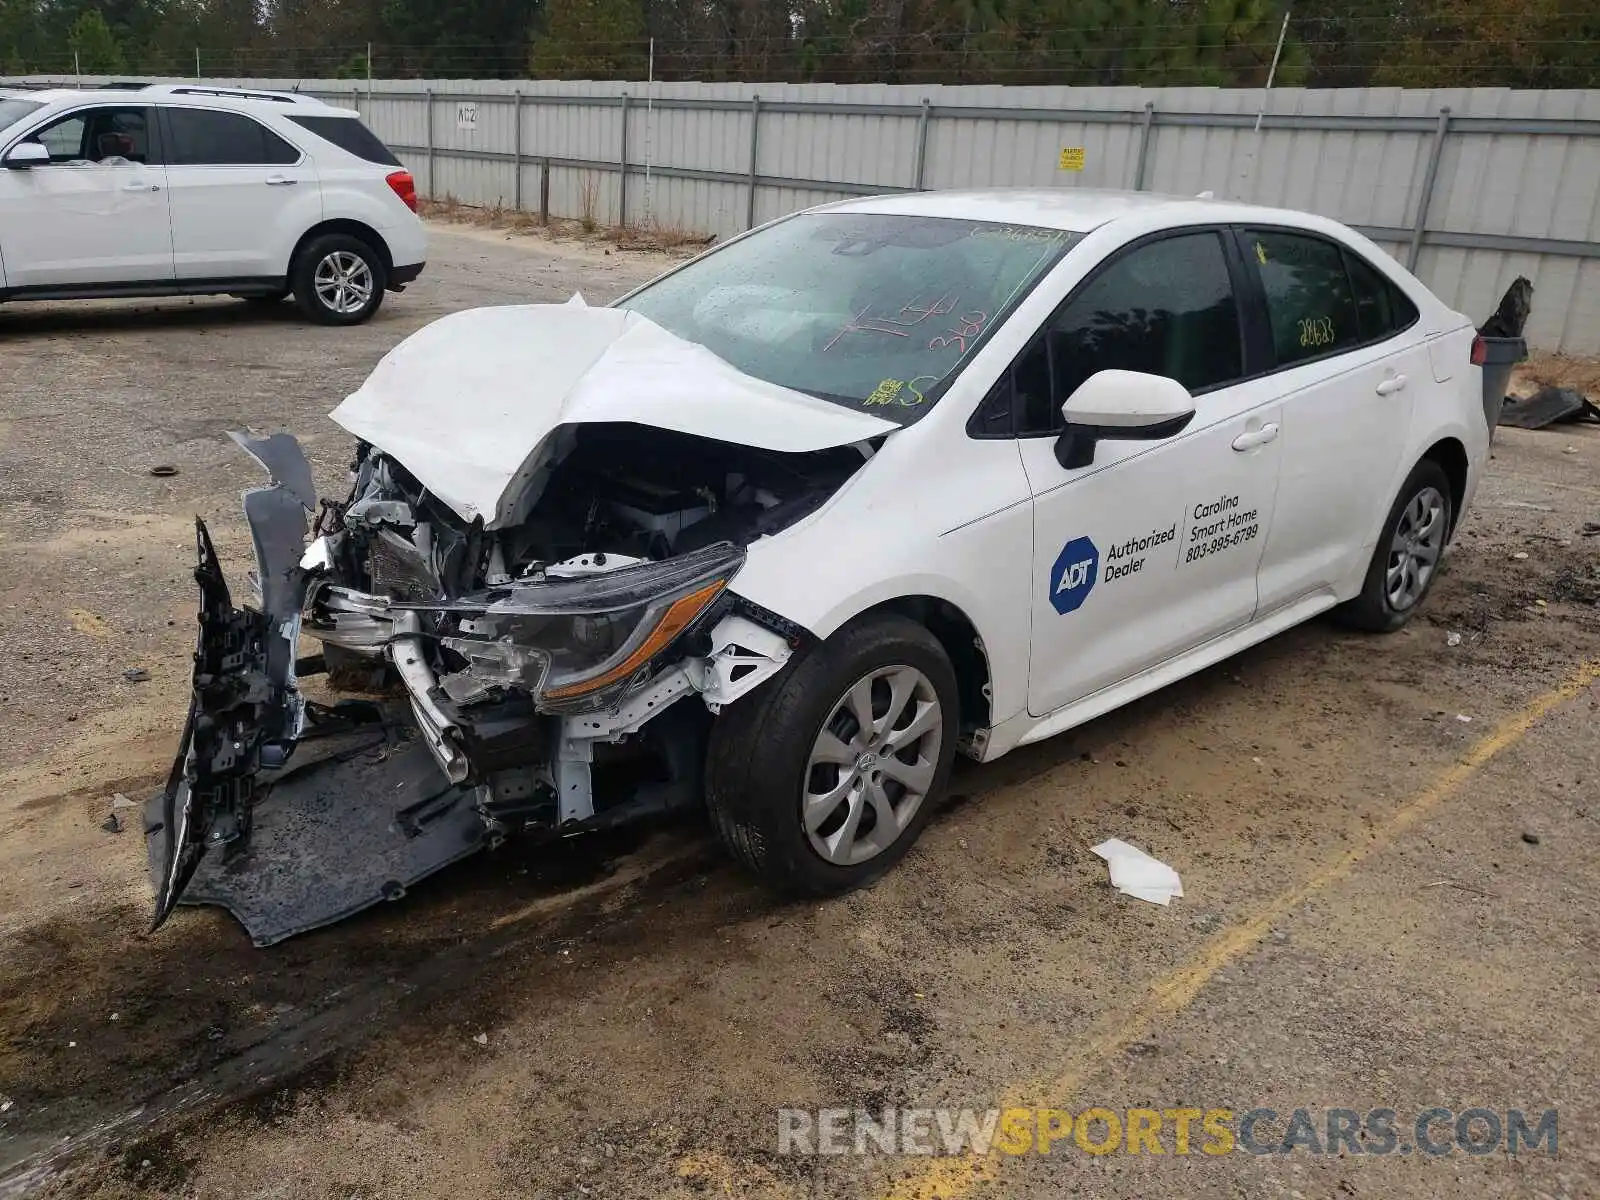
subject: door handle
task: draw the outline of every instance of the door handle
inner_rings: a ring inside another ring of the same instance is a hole
[[[1233,440],[1232,445],[1234,450],[1244,452],[1268,444],[1277,438],[1280,428],[1277,423],[1268,423],[1258,429],[1245,432]]]
[[[1376,393],[1381,396],[1388,396],[1402,391],[1407,385],[1408,381],[1405,375],[1401,374],[1387,377],[1375,387]]]
[[[160,188],[159,184],[151,184],[140,181],[130,181],[122,185],[122,190],[126,192],[145,193],[158,192]]]
[[[298,184],[298,179],[287,177],[283,175],[274,175],[268,177],[264,182],[269,186],[292,186]]]

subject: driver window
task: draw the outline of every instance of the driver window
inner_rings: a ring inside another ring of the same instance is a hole
[[[108,166],[142,164],[148,162],[148,130],[146,109],[135,107],[103,107],[76,112],[62,118],[38,131],[28,139],[44,144],[50,155],[51,163],[57,165],[76,165],[99,164]]]
[[[1243,378],[1242,330],[1220,234],[1207,231],[1164,238],[1137,248],[1113,260],[1047,323],[1044,334],[1016,364],[1012,374],[1018,402],[1019,436],[1055,435],[1062,428],[1061,405],[1088,377],[1105,368],[1138,371],[1175,378],[1194,394]]]

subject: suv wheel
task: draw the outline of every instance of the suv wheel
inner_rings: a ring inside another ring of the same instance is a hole
[[[351,235],[335,233],[317,237],[303,247],[291,270],[292,289],[300,309],[311,321],[332,325],[354,325],[369,319],[381,305],[387,282],[387,275],[381,258],[369,244]]]
[[[955,673],[941,645],[923,626],[902,616],[883,614],[856,621],[804,654],[775,679],[720,714],[713,726],[707,764],[706,799],[720,839],[732,854],[770,886],[783,893],[819,895],[843,892],[876,880],[904,856],[924,828],[946,783],[955,751],[959,703]]]

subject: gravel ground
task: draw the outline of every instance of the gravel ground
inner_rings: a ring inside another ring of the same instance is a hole
[[[141,844],[101,828],[117,792],[143,797],[165,771],[182,715],[192,623],[192,514],[205,516],[236,579],[249,555],[236,499],[255,471],[222,435],[239,423],[302,434],[324,489],[338,491],[346,438],[321,418],[396,340],[437,315],[474,304],[613,296],[666,260],[461,229],[438,233],[428,274],[365,328],[333,332],[226,301],[6,308],[0,324],[0,639],[12,664],[0,692],[0,1193],[79,1197],[897,1196],[1296,1197],[1595,1196],[1600,1136],[1589,1084],[1598,1076],[1600,693],[1581,665],[1600,661],[1600,543],[1580,530],[1600,517],[1600,432],[1503,430],[1486,484],[1425,613],[1400,635],[1374,640],[1312,623],[1069,735],[957,773],[955,798],[901,867],[872,890],[818,905],[775,905],[720,858],[696,819],[540,851],[512,845],[443,873],[397,904],[261,952],[223,912],[186,909],[151,937]],[[1082,1108],[1397,1109],[1403,1121],[1426,1107],[1559,1110],[1560,1155],[1177,1154],[1169,1126],[1163,1153],[1089,1155],[1064,1140],[1049,1157],[778,1156],[776,1109],[1016,1104]],[[1115,894],[1087,847],[1111,835],[1131,840],[1180,869],[1186,895],[1164,910]]]

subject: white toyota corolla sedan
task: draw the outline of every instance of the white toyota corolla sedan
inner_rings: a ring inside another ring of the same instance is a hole
[[[349,495],[320,502],[293,438],[236,436],[272,478],[245,498],[259,562],[258,605],[235,608],[203,525],[199,527],[201,618],[193,707],[170,783],[146,815],[160,923],[177,900],[228,905],[263,944],[355,911],[510,833],[557,838],[704,801],[731,854],[778,889],[821,895],[867,883],[904,855],[931,815],[957,752],[985,761],[1064,731],[1331,608],[1359,629],[1397,630],[1423,601],[1480,476],[1491,437],[1471,327],[1375,245],[1338,223],[1304,213],[1144,194],[1057,190],[919,194],[852,200],[786,217],[705,254],[602,309],[572,302],[470,310],[442,319],[399,344],[331,417],[357,440]],[[377,698],[313,704],[300,679],[320,670]]]

